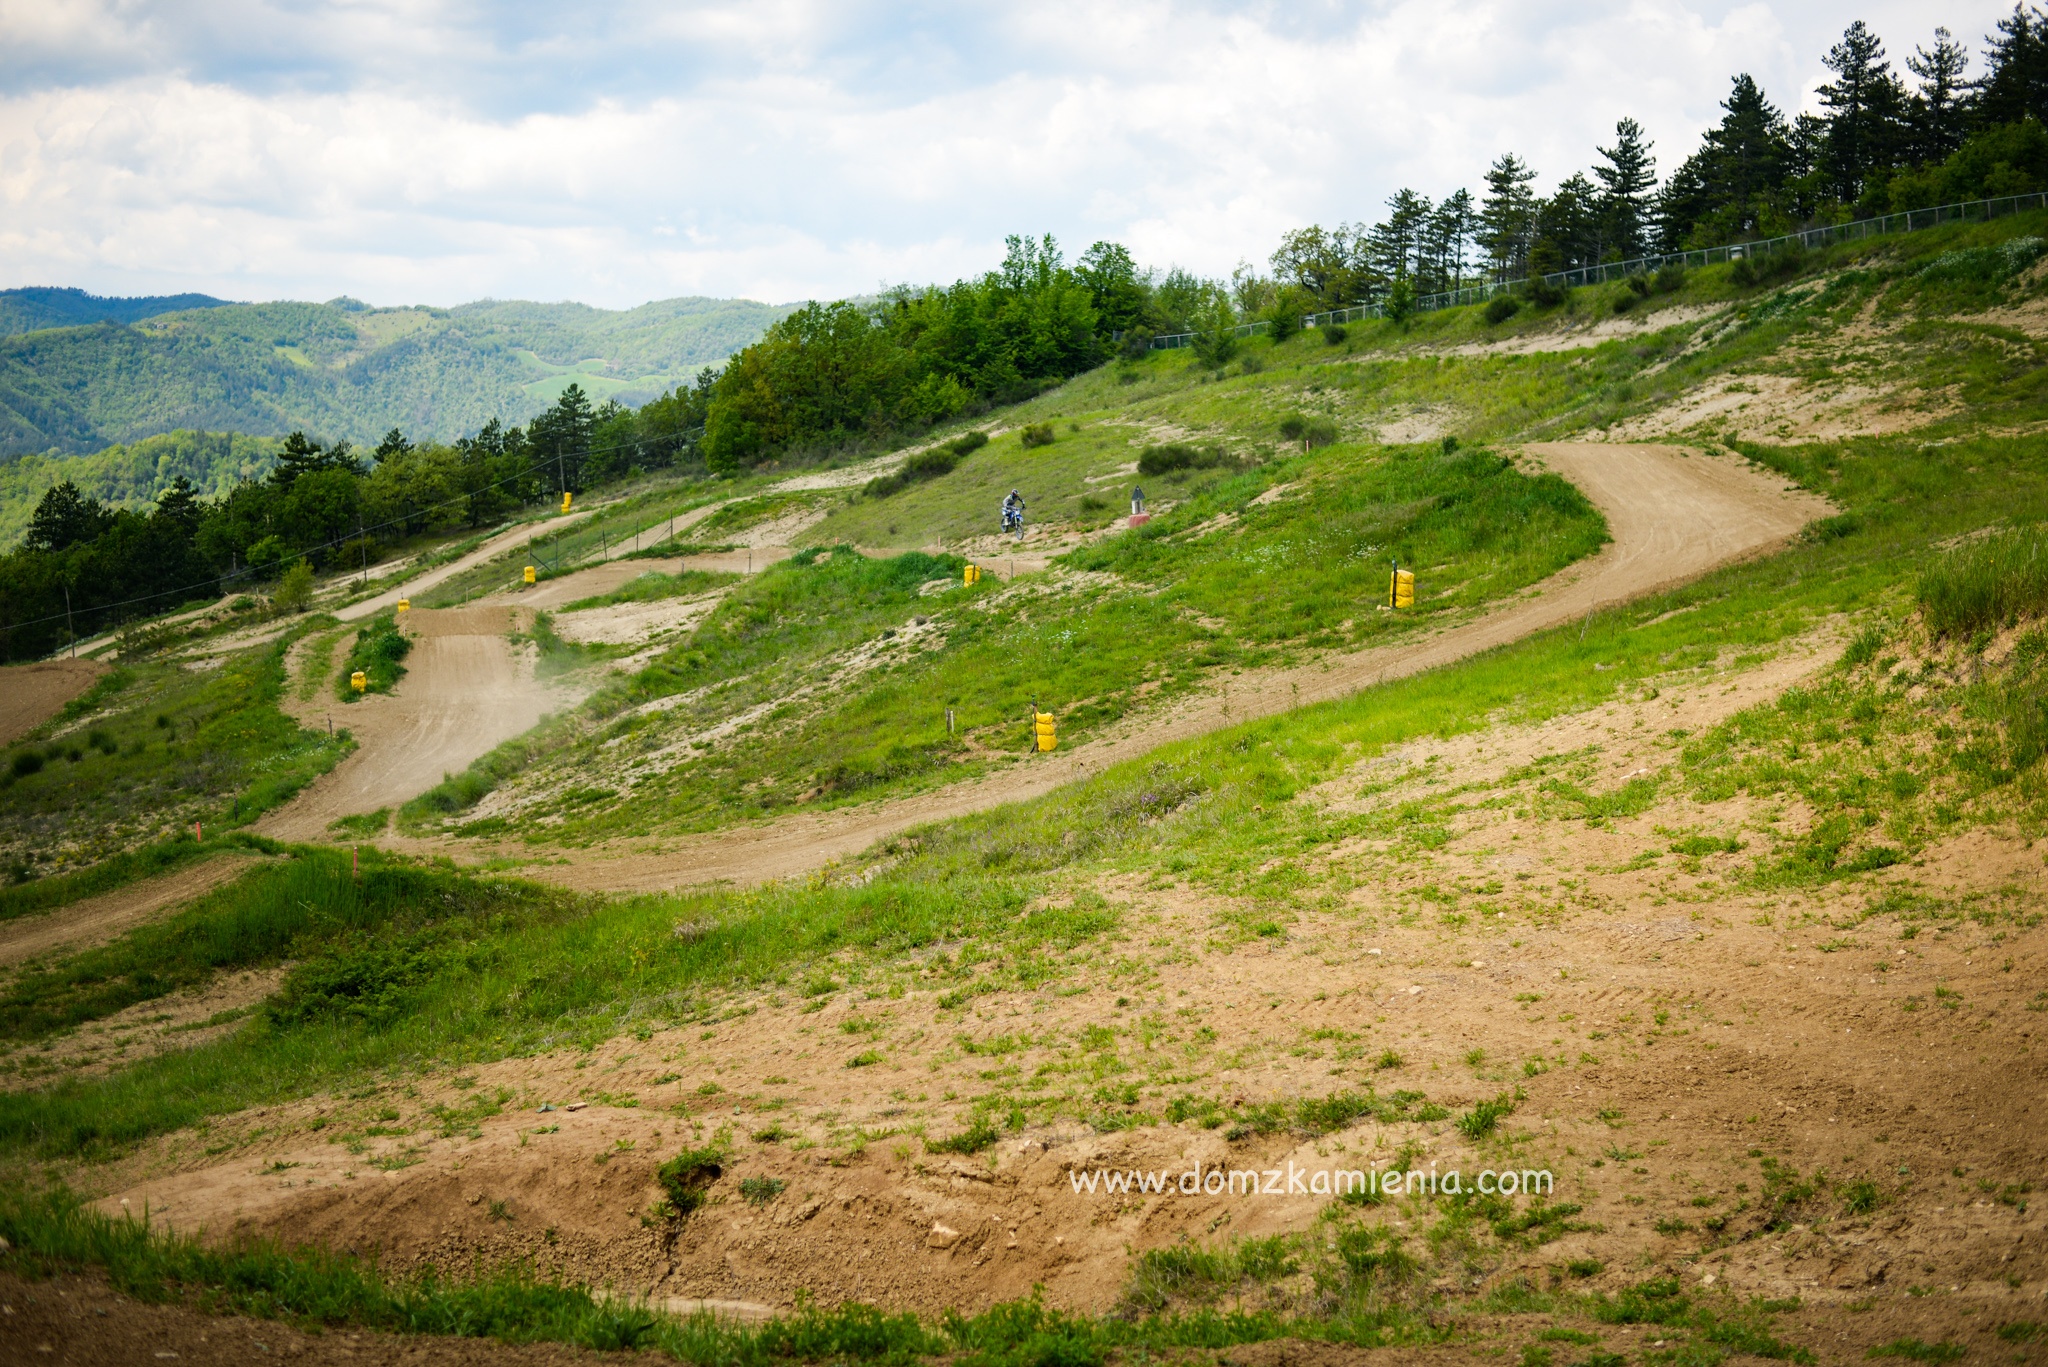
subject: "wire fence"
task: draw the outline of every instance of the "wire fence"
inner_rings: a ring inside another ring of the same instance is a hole
[[[1905,211],[1838,224],[1815,226],[1775,237],[1642,257],[1511,279],[1462,285],[1455,289],[1416,296],[1412,311],[1427,312],[1485,302],[1527,287],[1534,280],[1565,288],[1620,280],[1673,266],[1698,267],[1769,254],[1795,247],[1807,249],[1961,222],[1984,221],[2033,209],[2048,208],[2048,192],[2034,192]],[[1367,303],[1305,315],[1301,326],[1311,328],[1386,317],[1385,304]],[[1151,338],[1150,349],[1176,349],[1191,346],[1200,333],[1184,332]],[[1261,320],[1233,326],[1229,334],[1242,339],[1271,329],[1271,321]]]

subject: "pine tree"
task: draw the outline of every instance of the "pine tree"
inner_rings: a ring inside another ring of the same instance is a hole
[[[155,517],[179,528],[187,539],[196,534],[203,512],[191,482],[181,473],[157,496]]]
[[[1919,89],[1912,95],[1907,108],[1911,159],[1922,163],[1940,161],[1961,146],[1967,134],[1969,84],[1965,75],[1968,59],[1967,48],[1955,41],[1947,27],[1936,27],[1933,50],[1917,47],[1913,55],[1905,58],[1905,66],[1920,79]]]
[[[33,512],[24,543],[30,551],[57,552],[97,538],[112,523],[112,516],[98,500],[83,494],[72,481],[66,480],[47,490]]]
[[[1647,234],[1653,191],[1656,184],[1656,167],[1651,144],[1644,137],[1639,123],[1626,117],[1616,124],[1616,142],[1613,148],[1595,148],[1607,164],[1595,166],[1592,172],[1601,185],[1598,210],[1607,250],[1601,255],[1626,260],[1646,255],[1648,249]]]
[[[2016,123],[2028,117],[2048,124],[2048,17],[2038,8],[2016,3],[2012,15],[1996,24],[1997,33],[1986,38],[1987,75],[1979,82],[1975,111],[1976,120],[1982,127]]]
[[[1429,269],[1425,287],[1430,292],[1454,289],[1461,285],[1466,267],[1466,245],[1475,229],[1473,200],[1469,190],[1461,188],[1441,202],[1431,216],[1427,229]]]
[[[1524,272],[1530,247],[1535,201],[1529,187],[1536,173],[1510,152],[1497,159],[1485,174],[1488,192],[1480,205],[1478,243],[1488,253],[1497,280],[1512,280]]]
[[[1903,129],[1904,93],[1891,69],[1881,42],[1860,19],[1853,22],[1823,60],[1837,78],[1819,89],[1820,102],[1829,110],[1828,167],[1839,199],[1853,203],[1894,164]]]
[[[1373,228],[1368,236],[1372,266],[1390,279],[1409,279],[1419,271],[1425,229],[1432,209],[1430,200],[1405,187],[1388,200],[1389,218]]]
[[[380,464],[391,458],[408,454],[414,449],[413,445],[406,439],[400,429],[393,427],[384,437],[373,453],[373,459]]]

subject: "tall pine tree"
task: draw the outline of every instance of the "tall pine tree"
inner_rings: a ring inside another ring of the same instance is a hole
[[[1623,118],[1616,124],[1616,142],[1612,148],[1595,148],[1604,163],[1592,169],[1601,186],[1598,208],[1606,249],[1602,255],[1610,259],[1630,259],[1647,254],[1652,195],[1656,184],[1656,167],[1651,144],[1644,137],[1640,125],[1633,118]]]

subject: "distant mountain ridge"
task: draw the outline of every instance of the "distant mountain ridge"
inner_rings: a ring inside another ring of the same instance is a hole
[[[103,323],[130,324],[163,314],[221,306],[229,302],[196,292],[165,296],[116,297],[98,296],[74,287],[23,287],[0,290],[0,336],[57,328]]]
[[[0,456],[82,454],[183,429],[276,436],[301,428],[324,439],[373,443],[393,426],[420,440],[453,440],[495,417],[521,423],[553,402],[572,380],[599,401],[644,402],[757,339],[792,306],[696,297],[657,301],[628,310],[605,310],[579,304],[486,300],[450,308],[373,308],[347,297],[324,303],[235,303],[198,295],[112,300],[69,289],[0,290]]]

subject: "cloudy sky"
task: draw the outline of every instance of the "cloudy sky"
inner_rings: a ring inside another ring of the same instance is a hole
[[[1644,123],[1667,170],[1695,147],[1735,71],[1751,71],[1788,110],[1811,107],[1825,49],[1858,16],[1884,37],[1895,64],[1945,22],[1976,51],[2010,0],[1718,3],[1714,0],[1305,0],[1265,4],[1191,0],[993,5],[794,0],[577,6],[524,0],[0,0],[0,285],[51,284],[122,294],[199,290],[237,299],[359,297],[381,304],[450,304],[484,296],[579,300],[612,308],[687,293],[783,300],[871,291],[883,282],[949,280],[993,265],[1005,233],[1053,231],[1073,251],[1100,237],[1125,241],[1142,261],[1225,275],[1240,259],[1263,260],[1280,231],[1310,221],[1368,220],[1404,184],[1434,197],[1469,184],[1505,149],[1529,159],[1547,186],[1585,163],[1623,115]]]

